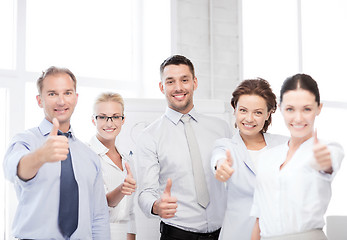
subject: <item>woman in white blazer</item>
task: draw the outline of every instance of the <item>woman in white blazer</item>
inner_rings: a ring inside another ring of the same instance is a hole
[[[317,84],[308,74],[297,74],[286,79],[282,86],[280,96],[280,109],[291,136],[288,142],[271,149],[260,156],[254,199],[251,215],[257,217],[251,240],[263,239],[282,240],[298,239],[303,240],[323,240],[327,239],[322,229],[325,223],[324,218],[331,196],[331,182],[339,168],[344,155],[342,147],[338,143],[325,142],[317,139],[317,133],[314,129],[315,118],[320,114],[322,106]]]
[[[226,183],[226,187],[228,192],[227,199],[227,207],[223,224],[219,239],[250,240],[252,231],[255,221],[255,217],[250,217],[250,210],[252,205],[257,169],[257,159],[259,154],[273,147],[286,141],[288,138],[283,136],[265,133],[271,123],[271,115],[276,109],[276,97],[267,81],[263,79],[244,80],[236,89],[231,100],[231,104],[233,108],[236,121],[235,124],[239,131],[230,139],[220,139],[216,141],[214,150],[212,156],[211,165],[215,173],[215,177],[219,180]]]
[[[96,128],[96,135],[92,137],[88,144],[98,155],[100,159],[107,201],[109,208],[111,240],[135,240],[136,233],[135,218],[133,211],[134,194],[136,186],[132,153],[124,153],[115,145],[115,141],[124,123],[124,102],[122,96],[116,93],[103,93],[97,97],[94,106],[94,112],[92,121]]]

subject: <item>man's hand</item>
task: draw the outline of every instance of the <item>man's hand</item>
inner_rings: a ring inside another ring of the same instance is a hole
[[[162,218],[170,218],[174,217],[177,210],[178,205],[177,204],[177,198],[171,196],[171,192],[172,180],[169,178],[167,181],[166,187],[163,193],[160,198],[153,205],[153,213],[157,214]]]
[[[38,157],[41,163],[52,162],[62,161],[66,159],[69,152],[69,148],[68,139],[63,135],[58,135],[59,123],[58,121],[55,117],[52,121],[53,125],[53,127],[47,139],[42,147],[38,149]]]

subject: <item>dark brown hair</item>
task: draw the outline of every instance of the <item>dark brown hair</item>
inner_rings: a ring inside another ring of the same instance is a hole
[[[266,120],[262,129],[262,132],[266,132],[270,124],[271,124],[272,118],[271,114],[275,112],[277,107],[276,97],[271,88],[269,83],[265,80],[261,78],[256,78],[258,79],[253,79],[245,80],[238,85],[238,86],[232,94],[231,105],[234,109],[235,111],[240,96],[245,95],[257,95],[261,97],[266,101],[268,114],[269,112],[270,114],[268,120]]]
[[[297,74],[287,78],[282,85],[280,92],[280,103],[282,102],[284,93],[291,90],[302,89],[306,90],[312,93],[315,97],[315,101],[316,101],[319,107],[320,103],[320,96],[319,89],[317,83],[310,75],[304,74]]]
[[[179,65],[181,64],[186,65],[189,67],[190,71],[192,74],[193,78],[195,77],[195,73],[193,64],[192,63],[189,59],[184,56],[180,55],[174,55],[169,57],[165,60],[163,62],[160,66],[160,76],[161,78],[165,67],[169,65]]]

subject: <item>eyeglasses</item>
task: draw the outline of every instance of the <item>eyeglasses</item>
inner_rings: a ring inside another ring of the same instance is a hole
[[[107,116],[95,115],[95,119],[98,121],[103,122],[107,122],[110,118],[112,122],[118,122],[123,120],[124,118],[124,116],[110,116],[112,117]]]

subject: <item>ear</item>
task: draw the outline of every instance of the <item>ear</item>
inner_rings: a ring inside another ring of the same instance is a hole
[[[323,106],[323,103],[321,103],[318,107],[316,115],[317,117],[319,115]]]
[[[270,116],[273,112],[273,110],[271,110],[267,112],[267,115],[266,120],[268,120]]]
[[[95,117],[92,115],[91,119],[94,126],[96,126]]]
[[[125,122],[125,115],[122,121],[122,126]],[[124,113],[123,114],[124,116]]]
[[[197,77],[194,77],[193,82],[194,90],[196,90],[198,86],[198,82]]]
[[[160,91],[164,94],[165,94],[164,90],[164,86],[161,80],[159,83],[159,85]]]
[[[36,98],[38,105],[40,108],[43,108],[41,96],[39,95],[37,95]]]

